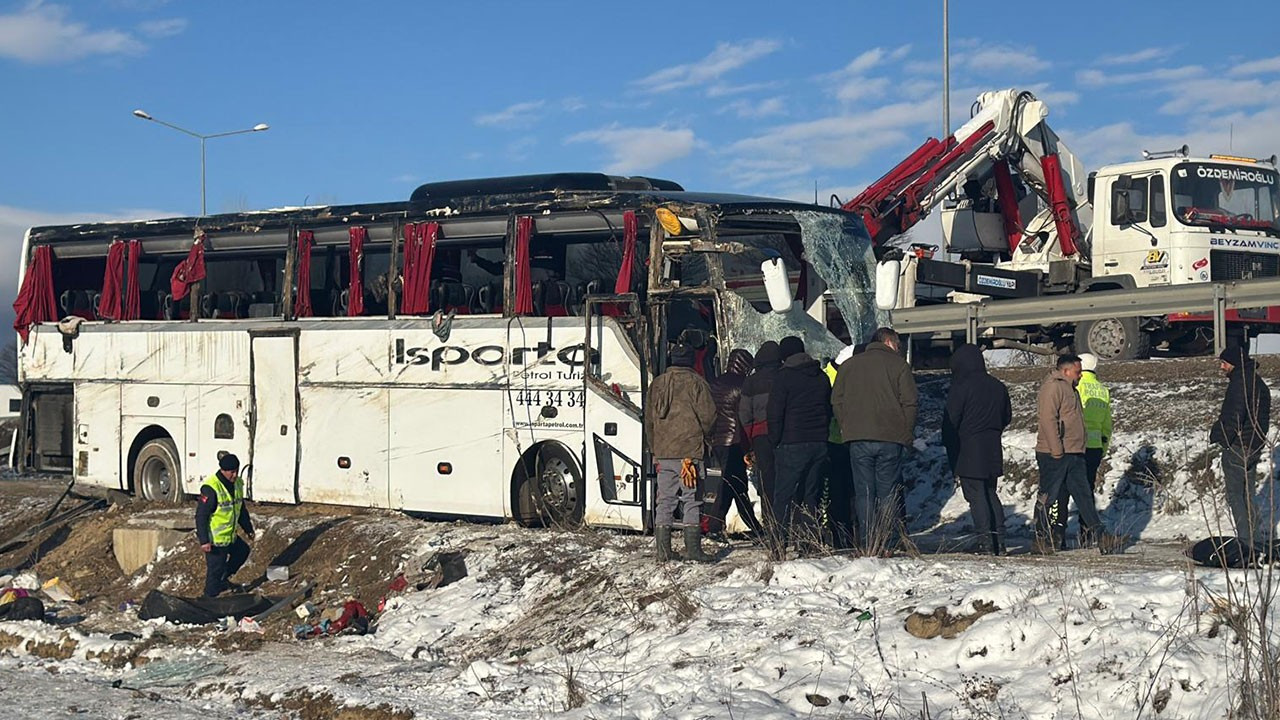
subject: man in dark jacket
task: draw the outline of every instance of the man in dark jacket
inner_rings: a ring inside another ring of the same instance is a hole
[[[804,352],[803,341],[790,335],[779,344],[784,363],[775,377],[768,401],[767,418],[769,439],[776,446],[776,469],[775,510],[779,523],[773,552],[775,557],[782,558],[789,541],[795,538],[801,528],[806,530],[801,542],[818,542],[818,502],[826,470],[827,452],[826,444],[831,416],[829,381],[816,360]]]
[[[775,484],[775,469],[774,448],[769,439],[767,428],[767,413],[768,401],[775,374],[779,368],[781,362],[779,346],[776,341],[766,341],[759,348],[754,359],[754,369],[743,383],[739,407],[739,418],[750,448],[752,462],[758,482],[758,489],[762,502],[762,517],[770,527],[776,527],[776,520],[773,515]]]
[[[918,396],[912,370],[901,354],[899,334],[891,328],[883,327],[876,330],[865,352],[851,357],[840,366],[833,391],[833,405],[844,442],[849,446],[850,463],[863,551],[888,555],[896,545],[899,533],[904,532],[902,461],[905,451],[913,445]]]
[[[943,417],[942,436],[952,474],[958,478],[964,496],[969,504],[981,549],[996,555],[1007,555],[1004,540],[1004,510],[996,492],[997,479],[1003,475],[1002,433],[1012,420],[1010,397],[1005,384],[987,373],[982,352],[976,345],[966,344],[957,348],[951,358],[952,377]]]
[[[671,560],[671,536],[677,505],[681,508],[686,559],[704,562],[712,560],[701,549],[699,482],[704,475],[705,446],[714,424],[716,412],[708,383],[692,369],[697,359],[695,348],[678,344],[669,353],[669,367],[650,384],[645,411],[645,432],[657,471],[655,534],[658,562]]]
[[[709,528],[713,533],[723,530],[730,502],[736,504],[739,516],[751,531],[759,536],[761,529],[749,498],[745,457],[746,439],[738,414],[744,381],[752,365],[752,353],[743,349],[735,349],[729,354],[726,372],[710,383],[712,398],[716,408],[716,417],[711,436],[712,452],[721,471],[721,486],[708,515],[710,519]]]
[[[240,463],[235,455],[228,453],[219,458],[219,469],[202,484],[195,511],[195,527],[198,541],[206,560],[206,575],[204,596],[212,598],[229,588],[239,590],[240,586],[232,584],[229,580],[244,564],[250,553],[250,546],[235,533],[238,526],[252,540],[256,535],[247,509],[244,505],[244,482],[239,475]]]
[[[1211,428],[1210,441],[1222,447],[1222,463],[1226,495],[1240,542],[1251,548],[1271,537],[1271,527],[1265,533],[1258,533],[1259,513],[1254,501],[1257,479],[1257,467],[1261,454],[1267,447],[1270,416],[1270,391],[1264,381],[1258,376],[1255,361],[1249,357],[1245,346],[1232,343],[1219,356],[1221,370],[1229,379],[1219,418]]]

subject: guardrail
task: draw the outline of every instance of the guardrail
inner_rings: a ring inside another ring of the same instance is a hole
[[[1034,298],[1003,300],[988,299],[975,303],[953,303],[895,310],[890,312],[892,326],[903,334],[965,331],[968,342],[975,342],[984,329],[1041,325],[1120,317],[1155,316],[1179,313],[1211,313],[1213,317],[1215,351],[1220,353],[1226,342],[1225,311],[1280,305],[1280,278],[1181,285],[1046,296]]]

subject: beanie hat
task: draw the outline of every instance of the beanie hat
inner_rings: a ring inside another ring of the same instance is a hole
[[[670,365],[679,367],[692,368],[696,361],[696,352],[694,348],[684,344],[677,344],[671,348],[669,355]]]
[[[1082,371],[1096,371],[1099,362],[1097,356],[1091,353],[1084,353],[1079,356],[1080,358]]]
[[[770,340],[764,342],[758,349],[754,359],[754,365],[758,368],[764,368],[776,366],[780,361],[780,356],[779,346],[777,342]]]
[[[237,456],[231,453],[227,453],[219,459],[219,467],[221,471],[234,470],[238,471],[240,467],[240,462]]]
[[[781,359],[784,361],[792,355],[805,352],[804,342],[798,336],[788,336],[783,338],[779,345]]]
[[[1232,342],[1227,345],[1218,357],[1219,360],[1226,362],[1234,366],[1242,365],[1244,361],[1248,359],[1248,350],[1247,346]]]

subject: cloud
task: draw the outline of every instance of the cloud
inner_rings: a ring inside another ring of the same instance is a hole
[[[86,24],[70,21],[67,8],[57,5],[46,5],[36,2],[8,14],[0,14],[0,56],[32,64],[52,64],[68,62],[96,55],[138,55],[146,49],[145,45],[129,33],[114,29],[92,30]]]
[[[840,101],[846,103],[863,102],[884,97],[891,85],[889,78],[868,76],[869,72],[889,62],[899,62],[909,54],[911,45],[903,45],[892,49],[878,47],[862,52],[841,69],[819,77],[820,81],[827,83],[832,87],[832,94]]]
[[[1107,55],[1098,59],[1098,64],[1109,65],[1137,64],[1162,59],[1171,55],[1176,48],[1170,47],[1152,47],[1126,54]]]
[[[185,31],[188,25],[188,20],[181,18],[166,19],[149,21],[139,24],[138,29],[142,34],[152,38],[162,38],[174,36],[180,34]]]
[[[1245,62],[1235,66],[1229,70],[1229,74],[1235,76],[1280,73],[1280,56]]]
[[[641,89],[661,93],[686,88],[711,85],[717,82],[722,76],[755,60],[775,52],[781,45],[777,40],[757,39],[738,43],[719,43],[712,52],[700,60],[659,70],[635,82]]]
[[[719,115],[730,111],[740,118],[759,118],[786,114],[787,108],[783,97],[776,96],[757,101],[737,100],[716,111]]]
[[[693,130],[685,128],[651,127],[622,127],[616,125],[577,133],[566,139],[566,143],[590,142],[598,144],[610,154],[611,160],[605,172],[623,174],[652,169],[670,161],[690,155],[695,146],[695,135]]]
[[[1097,69],[1085,70],[1077,73],[1077,84],[1088,87],[1098,87],[1134,84],[1151,84],[1185,80],[1202,76],[1206,73],[1203,67],[1196,65],[1168,68],[1161,68],[1144,72],[1109,74]]]
[[[527,126],[537,121],[540,117],[539,112],[547,103],[543,100],[537,100],[513,104],[497,112],[477,116],[474,121],[476,125],[485,126],[510,127]]]
[[[1002,76],[1013,75],[1025,76],[1040,72],[1050,67],[1050,63],[1038,57],[1033,48],[1024,49],[1010,46],[990,45],[954,54],[952,64],[959,69],[964,69],[977,74],[993,74]]]

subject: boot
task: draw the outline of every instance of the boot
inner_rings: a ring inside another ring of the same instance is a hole
[[[1126,536],[1116,535],[1104,531],[1098,537],[1097,544],[1100,554],[1104,555],[1117,554],[1122,553],[1127,540]]]
[[[706,563],[710,562],[714,562],[714,558],[702,552],[700,530],[698,527],[693,527],[685,526],[683,529],[683,535],[685,551],[685,560],[689,561]]]
[[[662,563],[669,562],[673,557],[672,542],[672,530],[671,526],[657,526],[655,529],[656,553],[657,562]]]
[[[1007,556],[1008,553],[1003,536],[997,533],[992,533],[990,537],[991,543],[991,554],[995,556]]]

